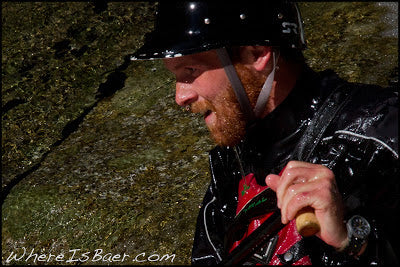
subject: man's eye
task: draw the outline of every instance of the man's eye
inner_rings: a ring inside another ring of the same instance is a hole
[[[188,74],[193,75],[196,71],[198,69],[190,67],[186,67],[185,69],[187,73]]]

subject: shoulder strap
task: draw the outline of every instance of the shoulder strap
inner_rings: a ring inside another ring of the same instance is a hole
[[[310,122],[303,135],[294,150],[293,154],[292,159],[304,161],[309,161],[312,154],[315,148],[320,141],[324,133],[338,112],[349,100],[351,95],[354,94],[355,89],[349,86],[350,87],[346,89],[342,89],[344,85],[340,85],[333,90],[316,113]]]

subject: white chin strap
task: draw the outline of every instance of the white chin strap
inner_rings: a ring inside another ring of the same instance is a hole
[[[243,86],[232,63],[226,48],[220,48],[216,50],[223,67],[230,82],[240,105],[242,111],[248,120],[248,121],[252,121],[256,119],[261,117],[264,111],[272,88],[276,66],[277,61],[280,56],[275,57],[275,53],[273,50],[273,66],[272,70],[268,76],[262,88],[253,111],[250,102]]]

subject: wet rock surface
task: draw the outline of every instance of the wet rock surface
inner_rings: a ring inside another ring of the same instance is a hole
[[[109,79],[111,71],[123,63],[123,53],[137,49],[144,34],[149,30],[153,12],[148,11],[153,8],[148,4],[140,3],[131,5],[109,4],[107,10],[96,14],[96,5],[85,3],[15,3],[7,2],[2,4],[2,115],[3,147],[2,162],[3,175],[2,188],[18,174],[23,173],[40,161],[42,157],[56,141],[61,139],[68,130],[64,131],[64,135],[60,135],[66,126],[80,116],[85,108],[91,107],[96,101],[97,90],[102,89],[99,85]],[[142,13],[148,25],[138,26],[138,19],[142,18]]]
[[[48,255],[65,254],[64,261],[56,261],[55,257],[48,261],[29,259],[28,264],[139,264],[132,261],[136,256],[146,264],[188,264],[198,208],[209,181],[207,151],[213,147],[200,117],[186,113],[174,103],[174,78],[164,69],[161,61],[128,62],[125,57],[141,46],[145,33],[152,29],[155,3],[128,2],[95,3],[73,2],[66,3],[46,2],[2,3],[2,256],[2,264],[27,264],[23,261],[6,262],[11,253],[31,252]],[[305,53],[308,63],[316,70],[331,68],[350,81],[397,86],[397,6],[373,3],[300,3],[308,46]],[[93,263],[93,257],[97,249],[102,249],[103,253],[122,254],[113,261],[109,256]],[[175,254],[174,260],[161,260],[162,256]],[[91,260],[79,256],[87,251]],[[124,252],[131,257],[121,261]]]

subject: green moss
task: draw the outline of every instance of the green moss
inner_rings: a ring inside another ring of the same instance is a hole
[[[2,4],[2,68],[2,106],[16,98],[25,101],[2,116],[2,135],[3,153],[2,158],[3,186],[17,175],[22,173],[40,160],[42,156],[60,136],[62,130],[68,122],[79,117],[85,107],[89,107],[95,103],[95,95],[100,83],[104,82],[106,77],[102,74],[120,65],[124,56],[133,51],[139,46],[144,33],[151,29],[153,5],[146,3],[110,3],[107,12],[95,15],[92,3],[8,2]],[[148,16],[148,27],[142,23],[141,27],[134,23],[139,12]],[[56,45],[61,41],[67,42],[61,49]],[[82,49],[87,49],[81,56],[78,52]],[[37,150],[38,145],[46,149]],[[6,148],[13,147],[13,153]]]
[[[394,71],[398,63],[398,39],[391,36],[383,36],[383,33],[388,26],[384,22],[383,17],[386,11],[384,8],[377,8],[375,3],[371,2],[367,3],[363,3],[359,2],[355,3],[346,2],[338,3],[333,2],[315,3],[301,3],[300,6],[305,23],[305,33],[308,45],[308,49],[304,53],[310,66],[317,70],[323,70],[329,68],[335,70],[342,77],[350,81],[355,82],[378,84],[387,87],[390,74]],[[324,10],[323,14],[320,10]]]

